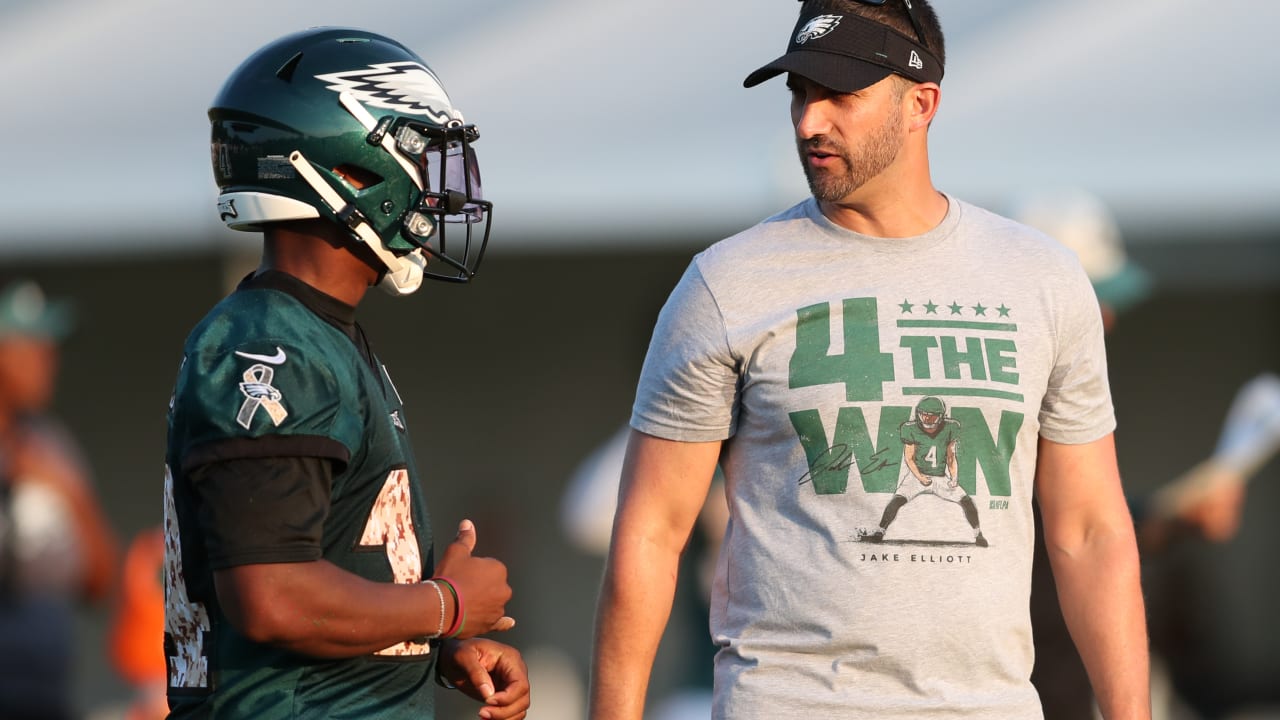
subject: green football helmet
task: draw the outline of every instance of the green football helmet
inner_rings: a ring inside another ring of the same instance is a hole
[[[932,432],[939,427],[946,413],[945,403],[939,398],[930,396],[924,398],[916,405],[915,412],[917,421],[924,430]]]
[[[210,107],[212,165],[219,190],[218,206],[221,219],[234,230],[260,231],[265,223],[314,218],[326,218],[348,229],[353,242],[367,246],[383,272],[379,286],[395,296],[413,293],[425,277],[457,282],[468,282],[478,269],[488,241],[492,204],[482,198],[478,164],[472,146],[480,135],[453,106],[438,77],[417,54],[390,38],[356,28],[313,28],[277,39],[254,53],[230,75]]]

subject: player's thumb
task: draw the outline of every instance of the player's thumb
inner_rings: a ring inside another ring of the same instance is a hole
[[[474,551],[476,544],[476,529],[473,523],[468,519],[464,519],[459,523],[458,532],[455,541],[463,544],[469,552]]]
[[[472,684],[484,699],[487,700],[495,693],[494,684],[489,672],[482,666],[477,666],[469,671],[469,679]]]

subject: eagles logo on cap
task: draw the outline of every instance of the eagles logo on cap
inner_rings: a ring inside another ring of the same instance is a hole
[[[803,12],[794,25],[785,54],[748,75],[743,84],[748,88],[783,73],[793,73],[841,93],[855,92],[878,82],[893,72],[916,82],[941,82],[943,75],[943,63],[926,45],[888,25],[855,13],[811,15]]]
[[[823,37],[833,31],[844,16],[826,14],[814,17],[805,24],[795,36],[795,43],[801,45],[812,39]]]

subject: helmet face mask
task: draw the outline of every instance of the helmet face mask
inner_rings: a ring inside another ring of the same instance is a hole
[[[476,155],[471,145],[480,135],[452,105],[438,78],[417,55],[392,39],[364,31],[346,28],[316,28],[278,39],[251,56],[229,77],[210,108],[212,157],[222,219],[232,229],[260,231],[266,223],[321,217],[347,227],[353,243],[365,244],[381,266],[380,287],[397,296],[414,292],[424,276],[461,283],[470,280],[478,268],[488,241],[492,204],[483,199]]]
[[[401,152],[412,157],[424,182],[419,203],[405,214],[398,237],[385,241],[391,252],[420,250],[430,258],[425,275],[436,279],[465,282],[473,275],[487,245],[492,204],[483,199],[478,161],[471,143],[480,137],[474,126],[454,122],[443,129],[402,119],[392,124],[397,147]],[[446,266],[440,270],[431,270],[431,260],[441,262]],[[474,229],[483,222],[482,237],[473,238]],[[449,227],[464,226],[451,231]]]

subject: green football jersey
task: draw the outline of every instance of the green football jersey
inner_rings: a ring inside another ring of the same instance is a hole
[[[364,343],[351,308],[282,273],[270,272],[247,280],[197,324],[187,340],[169,411],[165,488],[166,570],[166,633],[171,717],[334,718],[339,717],[432,718],[434,648],[407,641],[366,657],[338,660],[304,657],[244,638],[226,619],[213,588],[212,570],[244,564],[324,560],[373,581],[411,583],[430,576],[433,565],[432,530],[411,451],[404,409],[387,372]],[[280,473],[281,464],[296,458],[327,462],[332,473]],[[207,481],[200,473],[219,462],[262,472],[226,473]]]
[[[940,418],[941,428],[932,436],[922,428],[917,421],[909,421],[901,426],[901,440],[904,445],[914,445],[914,459],[917,466],[924,475],[937,477],[946,475],[947,446],[953,442],[958,442],[960,434],[960,422],[950,419]]]

